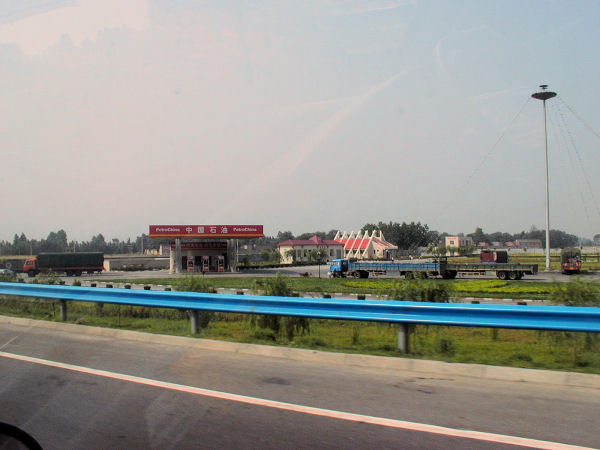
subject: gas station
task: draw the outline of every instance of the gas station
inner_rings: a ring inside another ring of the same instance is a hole
[[[170,273],[197,272],[201,273],[218,272],[235,272],[237,263],[237,240],[264,237],[263,225],[149,225],[149,238],[172,238],[169,269]]]

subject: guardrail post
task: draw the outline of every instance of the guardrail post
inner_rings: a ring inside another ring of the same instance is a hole
[[[199,333],[199,322],[198,311],[196,310],[190,310],[189,313],[190,313],[191,329],[191,334],[195,335]]]
[[[400,323],[398,326],[398,342],[397,346],[399,350],[403,353],[408,353],[409,349],[409,336],[410,328],[409,330],[410,324]]]
[[[67,301],[65,300],[60,300],[60,301],[61,321],[66,322],[67,320]]]

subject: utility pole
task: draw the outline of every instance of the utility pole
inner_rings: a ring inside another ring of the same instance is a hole
[[[546,100],[554,97],[558,94],[547,90],[548,85],[539,85],[541,90],[531,95],[535,99],[542,100],[543,104],[544,128],[545,150],[545,184],[546,206],[546,270],[550,271],[550,234],[549,211],[549,187],[548,164],[548,151],[547,136],[546,113]]]

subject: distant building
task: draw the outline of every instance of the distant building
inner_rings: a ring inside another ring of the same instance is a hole
[[[315,250],[324,249],[326,253],[326,259],[322,262],[328,262],[334,259],[338,259],[343,257],[343,244],[334,240],[324,240],[315,234],[314,236],[307,240],[287,240],[277,244],[278,249],[281,255],[281,259],[282,263],[291,263],[295,261],[300,262],[308,262],[310,259],[310,251]],[[292,257],[290,250],[294,250],[294,257]]]
[[[370,233],[366,231],[361,230],[357,233],[344,231],[342,232],[338,231],[334,239],[344,245],[344,258],[353,258],[365,260],[378,259],[391,259],[394,254],[399,248],[386,240],[381,230],[374,230]]]
[[[468,236],[445,236],[445,247],[451,247],[460,248],[474,245],[474,242],[472,238]]]
[[[515,241],[515,246],[521,248],[543,248],[543,245],[542,240],[538,239],[519,239]]]

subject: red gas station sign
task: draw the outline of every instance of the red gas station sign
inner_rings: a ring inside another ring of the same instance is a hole
[[[149,225],[149,236],[152,238],[166,238],[170,237],[177,238],[220,238],[224,239],[229,238],[254,238],[263,237],[263,225]]]

